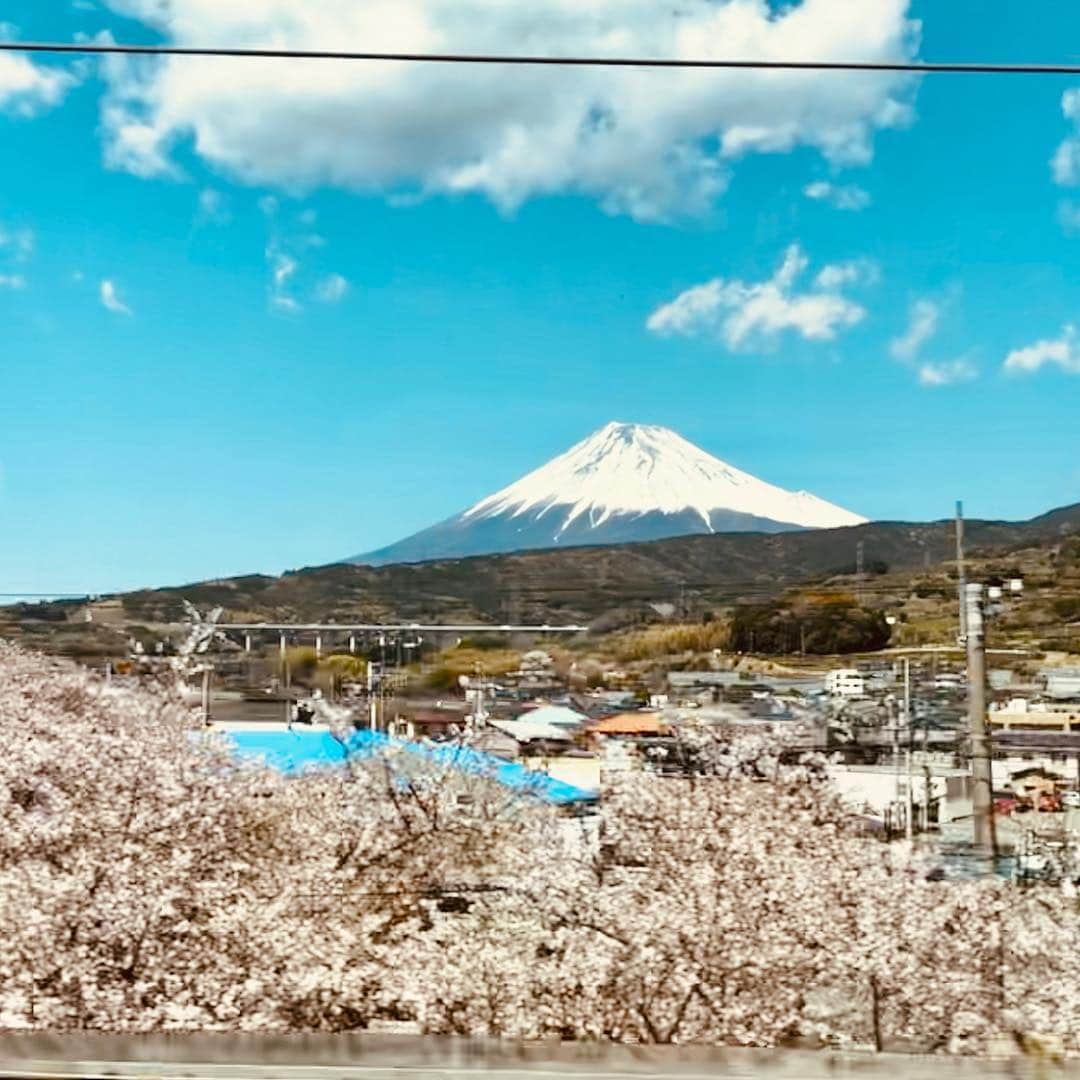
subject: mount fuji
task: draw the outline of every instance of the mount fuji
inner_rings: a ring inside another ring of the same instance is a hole
[[[758,479],[720,460],[665,427],[612,422],[534,471],[454,517],[376,551],[345,561],[375,565],[420,561],[560,546],[626,543],[698,533],[729,532],[775,532],[857,525],[868,520],[804,491],[791,492]]]

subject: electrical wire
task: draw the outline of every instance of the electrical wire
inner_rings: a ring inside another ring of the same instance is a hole
[[[0,41],[0,52],[71,55],[122,55],[393,62],[404,63],[487,65],[748,70],[945,74],[1080,75],[1080,64],[1061,63],[1043,64],[1026,62],[1010,63],[938,61],[920,62],[906,61],[788,60],[754,59],[675,58],[587,55],[571,56],[519,55],[512,54],[397,52],[275,48],[267,47],[190,46],[102,42]]]

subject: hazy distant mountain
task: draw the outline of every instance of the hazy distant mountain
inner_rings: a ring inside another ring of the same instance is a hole
[[[626,543],[700,533],[731,532],[776,532],[857,525],[867,520],[804,491],[790,492],[760,480],[721,461],[664,427],[612,422],[535,471],[456,516],[381,549],[346,561],[376,565],[564,546]]]

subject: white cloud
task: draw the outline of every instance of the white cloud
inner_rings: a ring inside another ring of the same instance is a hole
[[[860,259],[836,264],[826,264],[815,277],[815,283],[819,288],[827,290],[841,288],[848,285],[877,283],[880,275],[876,263],[868,259]]]
[[[285,287],[291,277],[295,274],[298,264],[296,260],[289,256],[279,253],[271,255],[272,272],[274,287],[280,289]]]
[[[1061,142],[1051,160],[1051,170],[1055,182],[1064,186],[1080,184],[1080,88],[1073,88],[1064,92],[1062,99],[1062,111],[1066,119],[1072,121],[1075,131]]]
[[[1011,374],[1032,374],[1047,366],[1057,366],[1064,372],[1071,374],[1080,374],[1080,344],[1078,340],[1076,327],[1070,324],[1065,326],[1060,336],[1053,339],[1044,339],[1027,346],[1011,351],[1004,362],[1004,370]]]
[[[205,188],[199,193],[198,204],[197,221],[201,223],[225,225],[231,221],[231,214],[226,197],[219,191],[213,188]]]
[[[112,280],[106,279],[101,281],[99,289],[100,301],[107,310],[115,314],[130,316],[133,312],[120,298],[116,285]]]
[[[840,330],[854,325],[865,317],[865,309],[839,292],[825,288],[816,282],[808,292],[795,292],[796,283],[808,267],[808,259],[798,245],[791,245],[785,253],[782,263],[771,279],[756,283],[716,278],[686,290],[673,300],[655,310],[645,323],[649,331],[663,335],[716,335],[731,351],[772,342],[789,330],[808,341],[832,341]]]
[[[272,308],[289,313],[297,313],[302,310],[302,306],[289,292],[290,283],[299,268],[299,261],[272,244],[267,250],[267,258],[271,271],[270,301]]]
[[[0,288],[13,289],[23,289],[27,283],[22,268],[30,262],[34,248],[34,233],[28,228],[11,228],[0,223]]]
[[[1080,232],[1080,204],[1070,200],[1062,200],[1058,207],[1058,220],[1064,230],[1069,233]]]
[[[271,298],[271,305],[277,310],[290,314],[295,314],[300,313],[303,309],[300,303],[294,298],[286,294],[280,293],[272,293]]]
[[[349,283],[345,277],[337,273],[332,273],[321,280],[316,289],[316,296],[323,303],[336,303],[343,299],[349,288]]]
[[[179,143],[234,180],[300,192],[327,185],[387,195],[481,193],[504,211],[544,194],[576,193],[597,199],[607,211],[656,220],[705,211],[727,184],[734,158],[812,147],[832,164],[866,163],[877,131],[909,122],[917,79],[902,74],[671,70],[424,65],[386,63],[234,62],[190,57],[109,61],[102,125],[110,164],[143,176],[175,173]],[[670,56],[879,60],[910,58],[915,52],[918,25],[907,17],[910,0],[862,0],[853,19],[850,0],[806,0],[777,7],[762,0],[684,0],[676,10],[652,0],[368,0],[327,0],[299,5],[295,0],[107,0],[113,11],[138,19],[176,44],[362,48],[366,50]]]
[[[0,223],[0,258],[20,263],[24,263],[30,259],[34,248],[34,232],[27,228],[12,229]]]
[[[803,190],[804,195],[812,200],[823,201],[837,209],[855,211],[863,210],[872,203],[869,193],[857,185],[837,185],[827,181],[816,181],[805,186]]]
[[[890,351],[893,357],[902,361],[911,361],[915,359],[925,343],[933,337],[937,330],[940,317],[940,307],[930,300],[920,299],[912,305],[907,329],[890,343]]]
[[[272,241],[267,248],[267,261],[270,268],[270,306],[273,310],[295,315],[303,311],[303,305],[294,294],[294,287],[300,268],[300,260],[286,251],[278,241]]]
[[[970,381],[976,378],[979,370],[967,358],[960,358],[951,361],[939,362],[926,362],[920,365],[918,371],[918,380],[921,385],[928,387],[936,387],[945,386],[960,382]]]
[[[890,351],[893,358],[910,367],[914,367],[919,384],[925,387],[941,387],[974,380],[979,376],[979,369],[967,355],[947,360],[920,359],[925,346],[937,333],[943,309],[938,303],[925,298],[915,301],[910,310],[908,325],[904,332],[890,342]]]
[[[22,117],[31,117],[60,103],[67,92],[77,81],[73,75],[60,67],[37,65],[24,55],[17,53],[1,53],[0,58],[0,110]],[[0,22],[0,40],[14,40],[17,36],[16,27]]]
[[[326,238],[309,230],[318,218],[315,211],[310,209],[287,213],[282,212],[282,205],[275,196],[264,196],[258,203],[266,219],[268,237],[265,253],[270,279],[268,288],[269,304],[273,310],[290,314],[300,314],[309,302],[315,301],[326,304],[339,303],[349,291],[349,281],[339,273],[329,272],[318,264],[320,250],[328,245]]]

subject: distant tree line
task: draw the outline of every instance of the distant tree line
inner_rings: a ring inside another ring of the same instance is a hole
[[[775,602],[739,608],[734,614],[730,629],[730,646],[733,651],[775,655],[803,653],[813,655],[842,654],[877,650],[886,646],[890,639],[890,630],[882,611],[867,609],[854,602],[841,601],[817,604]]]

